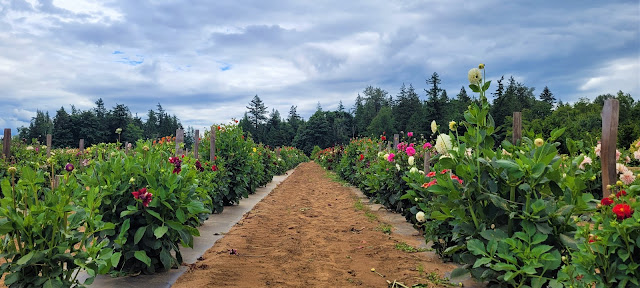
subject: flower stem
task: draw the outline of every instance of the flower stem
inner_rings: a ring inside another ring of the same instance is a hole
[[[509,216],[508,221],[508,234],[510,238],[513,234],[513,221],[512,217]],[[510,193],[510,200],[512,204],[515,200],[515,186],[511,186]],[[525,206],[525,210],[526,212],[526,208]]]

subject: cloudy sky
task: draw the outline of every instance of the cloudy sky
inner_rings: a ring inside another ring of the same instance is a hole
[[[252,97],[258,94],[268,107],[278,109],[284,117],[293,104],[306,120],[320,102],[323,109],[335,109],[341,99],[347,107],[352,106],[356,96],[368,85],[380,87],[396,96],[402,83],[412,84],[424,98],[425,79],[436,71],[441,77],[443,86],[452,97],[467,83],[467,70],[485,62],[489,80],[513,75],[516,80],[536,89],[537,96],[546,84],[561,101],[570,102],[620,90],[640,100],[640,4],[638,0],[624,1],[559,0],[547,1],[467,1],[457,0],[427,1],[406,0],[300,1],[229,0],[225,1],[131,0],[0,0],[0,128],[14,128],[27,125],[37,110],[49,111],[52,117],[62,105],[68,112],[72,104],[81,110],[92,109],[97,98],[103,98],[108,108],[122,103],[142,117],[159,102],[169,113],[177,115],[184,125],[199,128],[241,117]]]

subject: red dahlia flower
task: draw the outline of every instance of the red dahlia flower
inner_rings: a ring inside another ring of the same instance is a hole
[[[147,188],[143,188],[139,190],[131,193],[133,195],[135,199],[139,199],[142,200],[143,204],[144,207],[148,207],[148,206],[152,199],[152,193],[147,192]]]
[[[608,206],[614,203],[614,202],[611,198],[607,197],[601,200],[601,205],[604,206]]]
[[[616,192],[616,197],[618,198],[622,196],[626,196],[627,194],[625,190],[623,190],[619,191],[617,194]]]
[[[617,215],[618,220],[623,220],[631,217],[634,211],[631,208],[628,204],[624,203],[623,204],[619,204],[615,205],[612,209],[613,213]]]
[[[360,154],[360,161],[363,161],[364,159],[364,155],[362,154]]]
[[[436,175],[437,174],[433,171],[430,172],[426,174],[428,175],[425,176],[430,177],[435,177]]]

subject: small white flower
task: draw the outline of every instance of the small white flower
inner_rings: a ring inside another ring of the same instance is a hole
[[[416,167],[412,167],[410,170],[410,173],[418,173],[419,171]]]
[[[397,171],[400,171],[401,169],[400,165],[398,164],[396,164],[396,167]]]
[[[380,151],[380,153],[379,151],[377,155],[379,156],[377,157],[381,157],[384,156],[384,152]]]
[[[479,85],[482,79],[482,76],[481,71],[477,68],[473,68],[469,70],[468,74],[468,78],[471,84],[474,84]]]
[[[636,150],[633,155],[635,156],[633,157],[637,160],[640,160],[640,149],[638,150]]]
[[[472,157],[472,152],[473,152],[472,148],[466,148],[465,155],[466,156],[470,158]]]
[[[595,146],[594,151],[599,158],[600,156],[601,149],[601,145],[599,142],[596,147]]]
[[[414,156],[410,156],[408,159],[408,164],[411,166],[413,166],[415,162],[415,160]]]
[[[434,132],[434,135],[437,131],[437,125],[435,120],[434,119],[431,123],[431,130],[433,134]]]
[[[502,155],[511,156],[512,154],[506,150],[504,149],[502,149]]]
[[[416,218],[418,222],[425,222],[425,213],[421,211],[420,211],[416,214]]]
[[[415,202],[418,202],[420,200],[417,198],[418,197],[414,198]]]
[[[32,146],[27,146],[26,149],[27,150],[29,151],[34,150],[34,147]]]
[[[389,155],[388,153],[384,154],[383,157],[384,159],[388,159]]]

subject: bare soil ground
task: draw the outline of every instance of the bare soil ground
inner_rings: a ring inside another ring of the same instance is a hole
[[[330,180],[323,169],[316,163],[303,163],[290,176],[259,203],[197,262],[189,266],[189,271],[182,275],[173,286],[178,288],[219,287],[388,287],[387,280],[403,282],[408,287],[419,282],[432,287],[447,287],[437,280],[453,269],[455,265],[442,263],[432,252],[419,252],[411,253],[399,250],[396,245],[403,242],[415,247],[421,244],[413,238],[393,233],[383,234],[385,224],[373,215],[378,212],[356,209],[356,197],[350,189]]]

